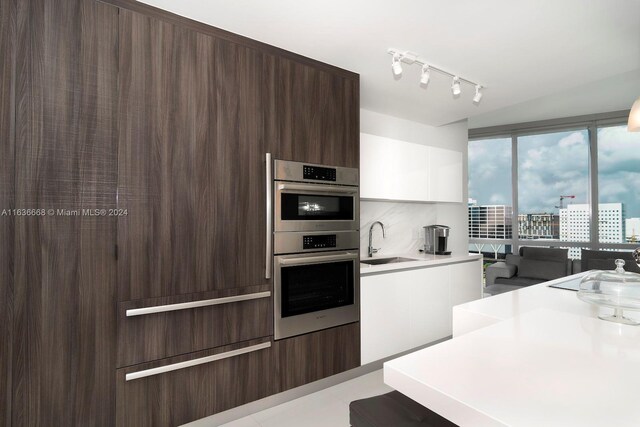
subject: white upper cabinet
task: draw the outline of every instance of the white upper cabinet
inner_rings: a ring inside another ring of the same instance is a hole
[[[365,199],[436,202],[462,202],[462,156],[460,152],[438,148],[361,133],[360,162],[360,198]]]
[[[433,147],[429,147],[430,153],[428,165],[430,183],[429,200],[443,202],[462,202],[463,179],[463,168],[462,153],[455,151]]]
[[[372,199],[407,200],[428,200],[429,194],[429,175],[426,165],[428,161],[429,153],[428,147],[419,144],[401,143],[387,138],[366,134],[361,134],[360,161],[360,197]]]

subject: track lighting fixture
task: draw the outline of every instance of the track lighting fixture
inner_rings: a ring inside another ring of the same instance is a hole
[[[460,77],[456,74],[451,73],[441,68],[428,64],[427,61],[415,53],[407,51],[401,51],[390,48],[387,52],[393,56],[392,65],[392,69],[395,76],[401,75],[403,71],[402,67],[402,63],[410,65],[417,64],[422,67],[419,83],[424,86],[428,84],[430,80],[432,71],[452,77],[451,89],[454,97],[458,97],[462,93],[461,84],[463,82],[470,85],[475,86],[475,94],[472,101],[477,104],[481,101],[483,95],[482,91],[486,86],[468,79]]]
[[[401,75],[402,71],[401,60],[401,56],[398,54],[394,54],[392,62],[392,69],[393,73],[397,76]]]
[[[483,86],[477,85],[476,84],[475,90],[475,94],[473,98],[473,102],[477,104],[481,101],[482,95],[481,91],[482,87]]]
[[[455,76],[454,76],[452,81],[452,85],[451,87],[453,95],[456,96],[460,95],[461,92],[460,81],[459,77]]]
[[[422,68],[422,72],[420,80],[420,84],[425,85],[427,85],[429,81],[430,77],[430,73],[429,66],[425,64]]]

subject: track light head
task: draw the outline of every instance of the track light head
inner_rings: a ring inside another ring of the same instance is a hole
[[[393,55],[392,65],[392,69],[393,73],[397,76],[401,75],[402,71],[401,61],[401,57],[398,53]]]
[[[460,95],[461,91],[460,81],[458,76],[454,76],[452,81],[452,85],[451,87],[453,95],[456,96]]]
[[[477,104],[480,103],[481,99],[483,95],[481,92],[482,86],[478,85],[476,85],[475,88],[475,94],[473,98],[473,102]]]
[[[422,70],[422,72],[420,80],[420,84],[423,85],[427,85],[429,81],[430,77],[430,73],[429,66],[427,65],[423,65]]]

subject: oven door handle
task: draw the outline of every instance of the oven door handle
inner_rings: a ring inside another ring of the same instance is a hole
[[[330,186],[318,184],[306,184],[284,183],[278,183],[278,190],[285,191],[289,190],[298,191],[307,191],[315,193],[330,193],[353,194],[357,194],[358,188],[356,187],[352,188],[346,187]]]
[[[331,255],[304,257],[286,258],[278,260],[280,265],[293,265],[308,264],[328,262],[338,261],[342,261],[357,260],[359,255],[355,253],[348,253],[350,254]]]

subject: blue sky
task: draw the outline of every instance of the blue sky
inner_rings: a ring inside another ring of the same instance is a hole
[[[576,195],[575,199],[568,199],[563,203],[587,203],[589,191],[588,172],[588,132],[584,130],[570,131],[524,136],[518,140],[519,207],[520,213],[550,212],[558,213],[559,195]],[[600,203],[623,202],[627,217],[640,217],[640,133],[629,133],[624,126],[598,129],[598,158]],[[479,204],[511,204],[511,138],[472,141],[469,145],[469,197],[477,199]]]

